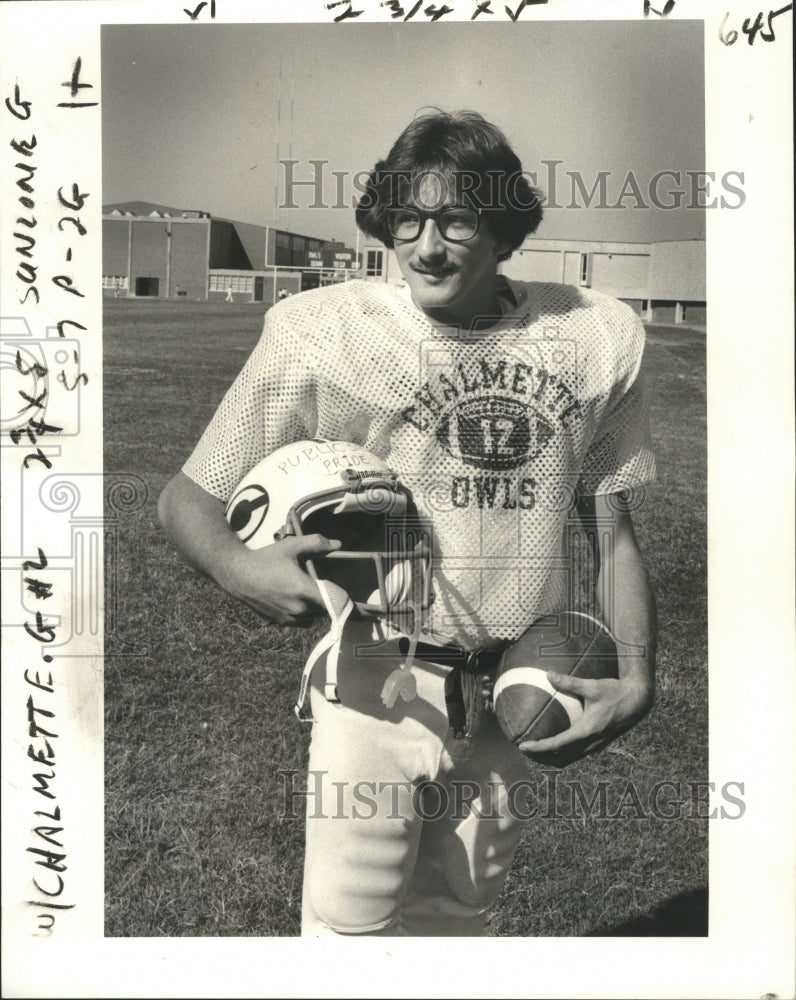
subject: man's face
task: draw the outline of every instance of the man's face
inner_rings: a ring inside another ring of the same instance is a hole
[[[490,316],[492,323],[499,314],[495,293],[498,257],[507,247],[494,236],[487,221],[482,216],[477,233],[465,242],[457,242],[443,238],[437,220],[426,218],[419,236],[414,240],[394,240],[394,248],[402,274],[409,288],[415,305],[437,322],[470,328],[476,318]],[[438,174],[428,172],[421,179],[405,206],[433,212],[457,205],[454,187]]]

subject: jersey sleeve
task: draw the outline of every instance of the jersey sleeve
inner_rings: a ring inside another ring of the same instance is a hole
[[[243,477],[257,462],[284,444],[313,436],[317,422],[313,390],[314,378],[305,356],[301,338],[291,324],[280,320],[278,307],[267,314],[260,339],[242,370],[225,395],[182,471],[205,490],[225,502]]]
[[[646,332],[640,320],[628,307],[615,303],[621,310],[609,319],[608,335],[622,346],[617,356],[621,359],[615,374],[613,386],[582,465],[578,489],[580,493],[588,495],[607,494],[634,489],[655,479],[656,467],[650,432],[649,403],[642,366]]]

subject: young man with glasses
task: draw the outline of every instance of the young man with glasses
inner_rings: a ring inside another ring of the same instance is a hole
[[[630,308],[596,293],[557,284],[507,281],[497,269],[540,223],[540,201],[501,131],[473,112],[441,113],[415,118],[372,172],[355,213],[361,229],[395,251],[406,286],[354,281],[297,295],[269,310],[262,339],[187,463],[163,493],[160,511],[166,530],[190,562],[271,622],[299,624],[324,613],[321,596],[304,563],[334,551],[340,544],[315,533],[249,551],[225,524],[224,503],[253,464],[285,444],[308,438],[354,442],[388,462],[412,492],[420,517],[433,533],[434,603],[426,610],[415,664],[417,698],[386,706],[381,697],[386,677],[405,660],[401,621],[348,621],[342,637],[338,667],[339,705],[326,702],[322,676],[313,678],[303,916],[304,934],[473,935],[485,933],[487,910],[497,899],[527,815],[520,791],[528,787],[528,759],[499,731],[479,678],[450,666],[458,651],[495,651],[516,640],[536,619],[572,606],[576,582],[565,538],[567,516],[575,503],[600,530],[599,558],[603,617],[623,647],[619,680],[556,682],[585,703],[581,720],[560,736],[522,746],[533,761],[558,767],[600,748],[643,718],[653,700],[655,605],[628,511],[627,497],[655,475],[639,378],[645,332]],[[455,714],[466,701],[466,723]]]

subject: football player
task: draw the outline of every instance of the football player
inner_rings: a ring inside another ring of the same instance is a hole
[[[358,227],[396,253],[404,286],[358,279],[292,296],[269,310],[261,340],[183,468],[164,490],[159,507],[166,531],[187,560],[270,622],[299,624],[330,611],[328,588],[313,570],[350,546],[331,518],[324,529],[286,530],[258,549],[248,547],[227,521],[226,508],[250,469],[279,449],[301,442],[261,495],[288,489],[294,467],[328,459],[330,479],[339,487],[331,442],[366,450],[395,472],[412,496],[419,524],[432,536],[433,601],[417,617],[398,613],[347,615],[336,638],[334,692],[326,688],[322,656],[313,673],[310,693],[312,716],[302,930],[304,934],[476,935],[485,933],[487,913],[499,894],[524,823],[514,792],[528,777],[529,760],[560,766],[596,750],[639,721],[652,705],[656,629],[654,599],[629,512],[654,474],[640,373],[645,331],[631,308],[592,290],[558,284],[507,280],[498,268],[541,222],[540,198],[502,132],[475,112],[434,113],[414,119],[371,173],[356,212]],[[573,568],[565,541],[567,517],[575,503],[596,531],[603,618],[622,648],[618,680],[558,679],[555,686],[585,703],[578,722],[562,734],[517,748],[503,736],[488,707],[488,664],[537,619],[573,605]],[[413,683],[390,689],[396,671],[411,671]],[[237,524],[250,513],[235,506]]]

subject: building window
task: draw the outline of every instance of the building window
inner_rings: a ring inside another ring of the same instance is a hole
[[[273,264],[282,265],[289,265],[292,263],[291,256],[291,239],[289,233],[282,231],[277,231],[275,238],[275,251]]]
[[[590,286],[591,274],[591,255],[588,253],[580,253],[580,275],[579,284],[582,286]]]
[[[127,289],[128,285],[128,279],[126,275],[118,276],[109,276],[103,276],[102,283],[103,288],[114,289]]]
[[[306,238],[294,235],[292,238],[292,243],[290,255],[290,264],[293,266],[302,266],[306,264]]]
[[[366,277],[381,277],[383,273],[383,251],[379,250],[367,250],[366,255]]]
[[[211,274],[209,277],[209,292],[225,292],[230,288],[233,292],[244,293],[252,293],[254,289],[254,276],[238,275]]]

